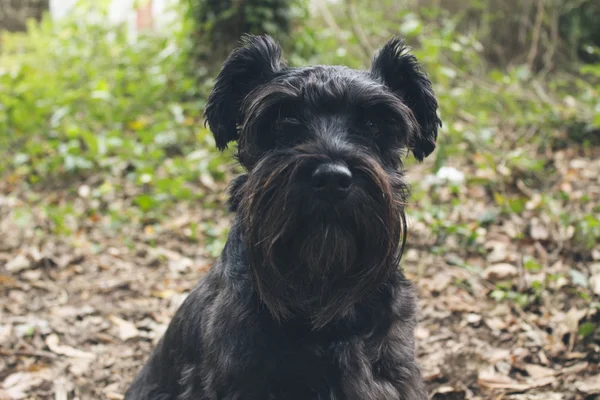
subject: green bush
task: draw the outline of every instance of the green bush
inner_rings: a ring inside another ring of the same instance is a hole
[[[214,73],[238,42],[242,35],[246,33],[259,34],[269,34],[279,40],[287,48],[291,40],[290,34],[294,31],[295,26],[306,18],[308,0],[252,0],[243,2],[227,0],[218,1],[206,0],[185,0],[186,9],[185,18],[189,28],[190,40],[190,54],[200,72]]]
[[[441,137],[441,151],[435,153],[439,159],[435,166],[441,166],[445,157],[464,150],[508,148],[523,145],[523,141],[538,144],[542,149],[555,146],[558,141],[562,141],[564,131],[577,130],[580,134],[566,138],[580,142],[593,140],[599,127],[600,95],[600,82],[592,76],[597,67],[590,65],[584,69],[586,75],[574,76],[556,73],[549,82],[538,76],[526,65],[512,65],[505,69],[496,68],[486,60],[484,46],[474,33],[459,29],[465,15],[458,13],[453,17],[424,9],[416,13],[392,0],[355,0],[342,2],[319,11],[321,15],[311,19],[301,34],[296,37],[296,52],[290,56],[294,64],[316,63],[348,65],[357,68],[368,68],[373,51],[393,35],[403,36],[426,68],[436,89],[440,105],[440,112],[445,123]],[[500,138],[512,131],[513,143]],[[332,25],[324,15],[331,14],[336,24]],[[533,129],[540,133],[531,137],[527,134]],[[436,23],[430,23],[435,18],[442,18]],[[501,157],[496,150],[494,157]],[[361,12],[352,12],[353,7]]]
[[[483,45],[485,58],[498,66],[504,67],[516,63],[526,63],[538,70],[559,68],[568,70],[578,58],[588,62],[599,61],[600,33],[600,25],[596,22],[600,17],[600,3],[595,0],[473,0],[469,1],[451,0],[421,0],[413,3],[413,8],[431,23],[443,24],[449,15],[458,20],[457,31],[474,33]]]
[[[0,63],[0,147],[8,150],[0,161],[0,172],[11,181],[24,181],[44,186],[100,174],[107,180],[112,176],[125,176],[127,180],[153,195],[140,197],[135,201],[140,210],[147,211],[156,208],[170,199],[181,199],[203,195],[189,188],[189,183],[208,173],[212,178],[223,176],[213,150],[212,138],[202,126],[202,100],[189,100],[198,90],[187,68],[183,50],[186,37],[175,29],[169,29],[165,35],[141,35],[133,44],[125,28],[111,26],[107,21],[106,8],[80,5],[68,19],[56,24],[47,19],[38,24],[32,23],[26,34],[6,34],[2,36],[2,53]]]
[[[203,198],[207,193],[192,183],[223,179],[230,163],[229,155],[221,156],[214,150],[213,139],[202,124],[202,111],[212,75],[206,75],[206,85],[199,84],[197,71],[190,69],[189,52],[193,38],[188,21],[160,34],[142,35],[134,43],[128,38],[126,29],[108,26],[104,8],[79,6],[75,15],[60,23],[45,21],[30,26],[28,33],[3,35],[0,69],[0,147],[10,150],[0,160],[0,171],[8,182],[22,182],[40,187],[97,177],[96,191],[117,193],[130,184],[136,190],[132,209],[150,215],[183,200]],[[470,160],[480,170],[495,170],[497,165],[506,165],[534,187],[544,175],[544,152],[576,142],[584,146],[595,145],[600,127],[600,75],[597,65],[587,65],[578,77],[554,74],[550,80],[536,77],[527,66],[513,66],[505,70],[491,69],[483,54],[483,46],[474,36],[457,32],[458,19],[447,19],[442,27],[427,23],[419,14],[400,8],[393,0],[380,0],[368,7],[357,1],[360,13],[352,12],[353,2],[344,2],[327,10],[331,18],[319,11],[294,32],[294,40],[285,55],[292,65],[315,64],[342,64],[357,68],[367,68],[373,51],[392,35],[402,35],[426,68],[434,83],[444,124],[432,169],[437,170],[455,156],[471,155]],[[521,199],[499,197],[497,204],[505,210],[520,210]],[[477,183],[490,187],[497,183],[478,176]]]

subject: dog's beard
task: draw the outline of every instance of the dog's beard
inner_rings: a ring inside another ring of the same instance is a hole
[[[343,315],[355,304],[377,288],[398,265],[402,250],[406,229],[403,211],[406,189],[401,174],[395,170],[387,171],[372,157],[357,154],[345,160],[355,175],[355,183],[347,198],[333,203],[318,198],[305,175],[321,162],[328,160],[324,156],[295,149],[277,152],[263,158],[238,190],[240,214],[251,266],[259,294],[274,317],[279,320],[291,317],[305,318],[317,330]]]

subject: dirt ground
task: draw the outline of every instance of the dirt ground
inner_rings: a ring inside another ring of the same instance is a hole
[[[207,237],[191,237],[192,226],[208,221],[216,231],[226,229],[230,216],[220,208],[208,209],[187,204],[172,210],[165,222],[151,224],[138,219],[114,228],[105,217],[83,217],[90,201],[82,187],[94,188],[101,184],[97,178],[68,184],[80,190],[51,189],[35,191],[19,183],[0,182],[0,399],[122,399],[125,389],[161,335],[179,304],[214,261]],[[531,189],[515,178],[505,191],[525,192],[529,200],[520,214],[499,214],[491,224],[474,228],[475,247],[465,245],[460,230],[435,233],[428,222],[429,203],[415,199],[411,205],[410,232],[403,267],[418,287],[420,295],[420,323],[417,334],[419,360],[433,399],[532,399],[547,400],[600,398],[600,340],[599,336],[600,246],[582,251],[573,241],[573,232],[537,208],[542,190],[565,190],[575,199],[588,196],[597,207],[600,196],[600,161],[596,154],[566,149],[553,155],[554,172],[545,188]],[[485,214],[494,201],[489,192],[477,184],[464,184],[456,191],[442,185],[434,189],[437,203],[453,203],[452,211],[443,217],[469,229],[477,215]],[[77,232],[69,236],[51,233],[43,205],[70,201],[80,213]],[[566,201],[556,205],[561,213],[576,213],[591,209],[583,203]],[[114,211],[129,206],[133,194],[127,190],[111,201]],[[223,204],[223,185],[217,184],[208,189],[216,203]],[[416,168],[408,175],[411,182],[423,181],[424,168]],[[467,175],[480,173],[465,165],[457,165]],[[538,261],[540,269],[527,263],[528,256]]]

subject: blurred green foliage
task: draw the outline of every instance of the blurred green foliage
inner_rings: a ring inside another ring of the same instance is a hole
[[[317,64],[342,64],[357,68],[368,68],[373,51],[392,35],[403,35],[427,70],[438,94],[444,126],[431,168],[434,173],[455,157],[465,157],[482,173],[467,178],[467,185],[479,185],[492,193],[495,208],[479,218],[478,224],[452,223],[446,218],[454,205],[438,198],[436,193],[415,188],[415,198],[429,211],[426,215],[414,210],[414,218],[425,221],[439,237],[454,235],[467,247],[478,247],[479,228],[487,226],[501,215],[526,213],[527,198],[504,190],[518,180],[544,191],[549,170],[546,154],[575,144],[584,149],[597,145],[600,129],[600,64],[589,64],[572,73],[579,65],[574,61],[569,71],[538,75],[527,63],[495,68],[485,56],[486,50],[475,30],[461,29],[466,13],[447,14],[438,8],[412,10],[392,0],[345,0],[329,6],[324,2],[316,2],[317,10],[308,18],[306,1],[261,0],[251,12],[242,11],[247,25],[235,25],[241,9],[224,7],[225,1],[210,9],[214,2],[199,0],[182,6],[180,23],[162,32],[142,34],[133,42],[124,27],[109,26],[105,6],[83,4],[64,21],[31,24],[26,34],[3,34],[0,67],[0,148],[7,149],[0,161],[0,171],[10,185],[23,182],[33,188],[57,187],[74,188],[70,183],[98,175],[103,177],[89,195],[100,200],[133,188],[134,196],[129,212],[158,220],[179,202],[205,200],[206,192],[196,184],[208,185],[224,180],[232,162],[229,154],[221,155],[214,150],[213,138],[202,125],[202,111],[214,68],[221,64],[223,53],[216,54],[214,59],[196,58],[194,51],[208,51],[215,41],[228,49],[242,30],[269,32],[286,40],[286,57],[292,65]],[[564,226],[575,226],[577,242],[587,250],[600,239],[598,210],[583,204],[584,215],[556,216]],[[60,232],[66,216],[75,212],[70,205],[48,205],[48,214]],[[540,204],[540,212],[550,211],[552,202],[569,203],[569,194],[556,192]]]
[[[303,0],[258,0],[246,1],[224,0],[220,1],[206,0],[184,0],[184,19],[188,25],[190,42],[189,53],[195,64],[200,69],[195,72],[202,76],[203,73],[213,74],[237,43],[243,33],[262,34],[268,34],[276,38],[286,47],[292,42],[291,34],[298,23],[306,19],[307,15],[307,2]]]
[[[212,148],[212,138],[203,127],[201,119],[202,101],[190,100],[197,91],[196,83],[189,73],[181,49],[185,39],[180,31],[172,30],[166,36],[141,36],[132,44],[125,28],[107,25],[107,8],[81,4],[70,18],[57,24],[45,19],[40,25],[30,24],[27,34],[3,35],[0,69],[0,147],[9,150],[0,161],[0,172],[11,173],[12,179],[25,178],[30,184],[45,185],[99,173],[125,177],[133,184],[146,187],[153,195],[141,195],[134,202],[143,211],[150,210],[169,200],[193,198],[187,183],[196,181],[201,174],[207,173],[216,178],[223,177],[218,154],[204,149]]]

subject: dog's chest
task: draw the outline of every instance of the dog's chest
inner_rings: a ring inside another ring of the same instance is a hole
[[[330,340],[317,337],[280,337],[276,339],[270,334],[270,341],[265,341],[261,351],[247,355],[253,360],[247,360],[251,366],[252,374],[246,381],[256,394],[252,399],[293,400],[325,400],[374,399],[383,400],[400,398],[397,390],[389,380],[381,374],[379,367],[382,355],[367,349],[372,348],[372,343],[358,339]]]
[[[269,375],[271,375],[265,388],[270,399],[340,399],[341,385],[341,377],[343,373],[332,350],[326,346],[318,344],[308,344],[304,343],[297,347],[280,347],[278,353],[274,352]]]

